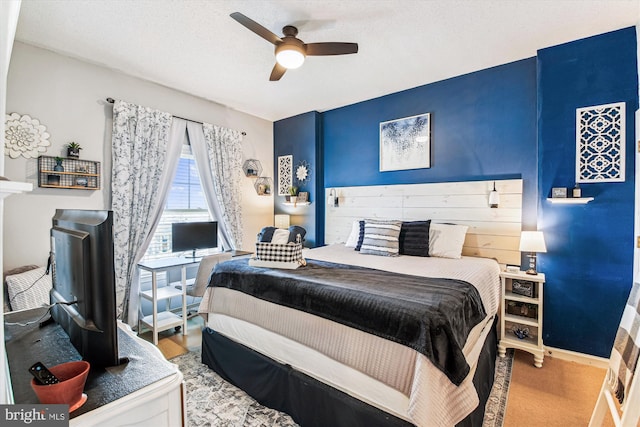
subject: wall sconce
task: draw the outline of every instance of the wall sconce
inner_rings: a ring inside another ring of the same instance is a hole
[[[275,215],[274,216],[274,221],[275,227],[283,229],[288,229],[290,225],[290,215],[286,214],[277,214]]]
[[[519,248],[520,252],[530,252],[529,257],[529,268],[526,272],[526,274],[537,275],[536,266],[536,253],[547,253],[543,232],[539,231],[522,231]]]
[[[499,193],[497,192],[495,184],[495,180],[494,182],[493,189],[489,194],[489,202],[490,208],[498,208],[500,201]]]
[[[330,189],[328,195],[327,200],[327,204],[328,206],[337,207],[339,206],[339,203],[337,193],[335,189]]]

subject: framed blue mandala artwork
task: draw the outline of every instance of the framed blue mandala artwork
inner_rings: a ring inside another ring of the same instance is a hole
[[[430,113],[423,114],[379,123],[380,125],[380,172],[388,171],[430,168]]]

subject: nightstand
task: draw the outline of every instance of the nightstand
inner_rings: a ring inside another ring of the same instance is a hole
[[[533,353],[535,366],[541,369],[544,356],[544,349],[542,337],[543,331],[543,287],[545,280],[545,274],[530,275],[523,272],[505,272],[500,273],[502,287],[501,294],[501,322],[500,341],[498,346],[499,356],[504,357],[507,348],[514,348]]]

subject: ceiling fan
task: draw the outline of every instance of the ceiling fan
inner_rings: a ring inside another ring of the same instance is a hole
[[[315,43],[305,43],[296,37],[298,30],[296,27],[289,25],[285,26],[282,30],[284,37],[279,37],[275,34],[258,23],[238,12],[234,12],[230,16],[244,26],[266,40],[275,45],[275,49],[276,63],[270,75],[270,81],[277,81],[283,76],[287,69],[294,69],[300,67],[303,63],[306,56],[318,56],[352,54],[358,52],[358,43],[352,43],[331,42]]]

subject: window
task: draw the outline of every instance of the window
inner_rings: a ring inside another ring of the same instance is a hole
[[[143,260],[156,259],[166,257],[177,256],[172,252],[171,243],[172,239],[171,230],[171,224],[175,222],[188,222],[209,221],[213,220],[208,211],[206,200],[199,177],[195,160],[191,152],[191,145],[184,144],[175,176],[159,223],[152,240]],[[207,251],[199,251],[200,254]]]

